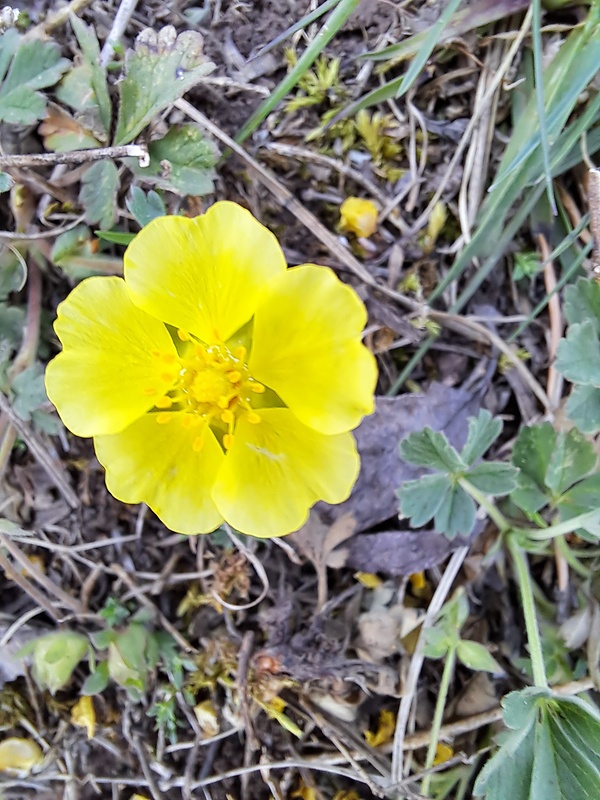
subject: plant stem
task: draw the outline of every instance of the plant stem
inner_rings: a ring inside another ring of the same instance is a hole
[[[548,687],[542,651],[541,640],[535,607],[531,575],[525,553],[512,536],[508,538],[508,546],[513,559],[520,591],[531,659],[534,683],[536,687],[544,688]]]
[[[461,487],[484,509],[490,518],[494,521],[500,532],[505,533],[512,527],[509,522],[490,499],[485,494],[481,492],[465,478],[460,478],[458,482]]]
[[[434,762],[442,721],[450,683],[454,670],[456,659],[456,646],[452,646],[448,651],[439,688],[431,730],[429,743],[425,765],[425,770],[430,770]],[[421,787],[421,793],[428,798],[431,779],[431,773],[427,773],[424,778]]]

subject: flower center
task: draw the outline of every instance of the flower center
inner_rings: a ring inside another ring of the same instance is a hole
[[[193,427],[205,421],[213,429],[226,451],[232,446],[237,419],[243,415],[248,422],[255,424],[260,423],[260,416],[252,407],[252,396],[265,392],[265,387],[252,378],[246,363],[246,348],[241,346],[232,351],[222,344],[208,346],[193,340],[187,332],[180,330],[177,334],[181,340],[189,343],[183,355],[178,359],[179,371],[169,392],[155,401],[156,420],[158,424],[167,424],[178,416],[185,427]],[[194,450],[199,451],[203,444],[203,431],[193,442]],[[157,353],[156,357],[166,360],[167,356]]]

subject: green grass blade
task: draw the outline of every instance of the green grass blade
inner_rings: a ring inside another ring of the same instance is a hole
[[[319,18],[337,4],[340,0],[327,0],[313,11],[303,17],[262,48],[253,56],[248,61],[252,61],[267,53],[291,36],[299,30],[303,29]]]
[[[397,78],[372,91],[350,104],[332,119],[328,124],[326,128],[338,121],[370,106],[393,98],[398,99],[408,92],[420,74],[440,39],[453,14],[463,0],[451,0],[438,20],[427,33],[415,58],[404,75]]]
[[[474,3],[469,3],[467,7],[456,12],[445,29],[439,37],[438,44],[442,44],[451,39],[524,10],[529,6],[529,0],[479,0]],[[424,44],[429,31],[422,31],[401,42],[390,45],[379,51],[372,51],[360,57],[375,61],[392,60],[394,65],[417,54]]]
[[[557,211],[550,168],[550,152],[548,140],[548,132],[546,126],[544,96],[544,81],[542,59],[542,51],[543,47],[541,31],[541,19],[542,13],[541,0],[533,0],[532,36],[536,99],[543,163],[543,167],[549,204],[553,215],[556,215]]]
[[[250,117],[236,136],[236,141],[239,143],[245,140],[288,93],[293,89],[307,69],[311,67],[324,48],[338,31],[361,0],[340,0],[335,9],[288,75],[281,81],[271,94]]]

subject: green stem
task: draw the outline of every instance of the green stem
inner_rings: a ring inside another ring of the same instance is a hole
[[[500,532],[504,533],[510,530],[511,526],[509,522],[490,499],[485,494],[481,492],[465,478],[460,478],[458,482],[461,487],[484,509],[490,518],[494,521]]]
[[[520,528],[514,528],[515,533],[522,534],[531,539],[538,541],[544,541],[562,535],[571,533],[579,528],[583,528],[590,524],[597,526],[600,520],[600,509],[597,508],[572,518],[542,529]]]
[[[531,659],[534,683],[536,687],[544,688],[548,687],[542,651],[541,640],[535,606],[532,581],[525,553],[511,535],[508,539],[508,546],[513,559],[520,591]]]
[[[439,688],[431,730],[431,734],[427,754],[425,765],[425,770],[430,770],[434,763],[435,756],[446,702],[450,683],[454,670],[456,659],[456,646],[453,645],[448,651]],[[431,773],[427,773],[424,777],[421,788],[421,793],[428,798],[431,779]]]

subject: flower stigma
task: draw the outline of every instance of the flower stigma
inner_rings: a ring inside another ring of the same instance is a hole
[[[252,406],[252,396],[266,392],[264,385],[254,380],[250,374],[246,361],[247,351],[244,346],[238,346],[233,352],[223,343],[207,345],[195,339],[185,330],[177,330],[177,337],[187,346],[178,360],[179,370],[173,377],[173,382],[169,391],[155,401],[154,407],[156,422],[163,425],[178,417],[184,427],[189,428],[204,424],[211,427],[226,451],[233,445],[237,420],[242,416],[251,424],[260,424],[261,417]],[[205,426],[199,436],[194,439],[192,446],[195,452],[200,452],[204,443]],[[168,356],[157,352],[155,356],[164,361]]]

